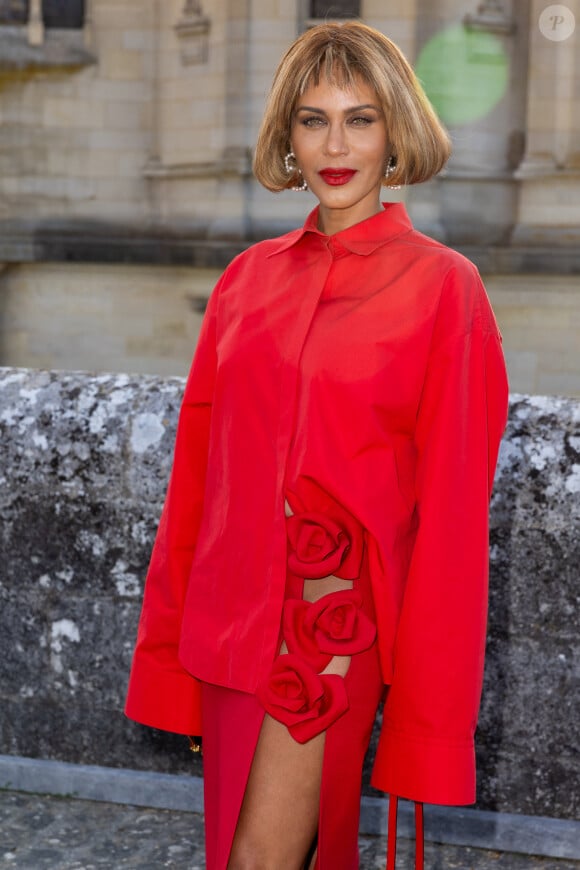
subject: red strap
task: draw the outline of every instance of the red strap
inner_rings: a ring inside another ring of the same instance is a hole
[[[387,865],[386,870],[395,870],[396,864],[397,819],[398,809],[398,796],[390,794],[389,797],[388,834],[387,847]]]
[[[395,870],[396,863],[397,826],[398,804],[398,796],[389,794],[388,836],[387,843],[387,863],[386,870]],[[415,802],[415,870],[424,870],[424,835],[423,812],[423,803],[419,802]]]
[[[415,870],[424,870],[424,835],[423,812],[423,802],[415,802]]]

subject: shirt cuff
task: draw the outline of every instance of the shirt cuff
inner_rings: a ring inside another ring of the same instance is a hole
[[[167,671],[143,662],[136,658],[133,664],[129,685],[125,709],[125,714],[131,719],[151,727],[185,735],[202,735],[201,698],[201,683],[186,671]]]
[[[430,739],[395,731],[383,725],[377,749],[371,781],[372,786],[381,790],[410,800],[433,804],[454,805],[467,805],[475,802],[475,755],[473,739],[451,741]]]

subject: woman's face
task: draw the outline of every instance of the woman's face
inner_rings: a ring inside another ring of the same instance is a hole
[[[310,85],[299,99],[293,117],[291,132],[291,147],[308,186],[320,202],[319,228],[325,233],[332,234],[362,221],[381,210],[380,190],[391,149],[388,138],[385,119],[377,96],[373,89],[361,79],[353,88],[344,89],[328,83],[327,79],[321,79],[318,85]]]

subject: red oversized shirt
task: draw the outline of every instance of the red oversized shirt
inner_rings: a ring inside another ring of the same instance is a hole
[[[183,733],[200,733],[199,685],[193,677],[252,693],[276,656],[287,566],[284,500],[287,489],[307,480],[346,508],[364,528],[376,612],[382,672],[388,691],[372,784],[386,791],[419,801],[454,804],[471,803],[475,794],[474,736],[480,697],[484,656],[487,594],[488,506],[498,449],[507,414],[507,382],[499,332],[477,269],[464,257],[414,230],[402,204],[387,204],[381,213],[330,237],[317,230],[317,209],[309,216],[303,228],[249,248],[228,266],[211,296],[180,412],[172,474],[148,574],[126,709],[127,715],[150,726]]]

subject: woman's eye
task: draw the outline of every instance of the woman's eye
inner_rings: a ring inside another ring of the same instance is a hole
[[[324,119],[317,116],[312,116],[310,117],[303,118],[301,122],[304,126],[309,127],[316,127],[324,125]]]
[[[351,119],[351,124],[358,126],[366,126],[370,125],[373,121],[373,119],[366,116],[357,116]]]

